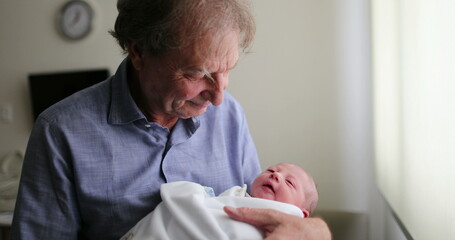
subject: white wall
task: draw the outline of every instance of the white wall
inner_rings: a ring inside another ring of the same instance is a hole
[[[370,197],[377,193],[372,186],[372,163],[369,59],[368,0],[328,0],[324,1],[304,0],[254,0],[254,10],[257,20],[257,35],[251,54],[243,56],[231,77],[229,90],[244,106],[263,166],[283,161],[296,163],[306,168],[316,179],[320,193],[319,208],[365,212],[383,202],[370,203]],[[113,25],[116,13],[114,1],[89,1],[96,10],[95,29],[89,37],[78,42],[68,42],[61,38],[55,30],[55,19],[58,9],[67,1],[61,0],[2,0],[0,4],[0,71],[2,75],[0,82],[0,104],[7,103],[13,106],[14,120],[11,124],[0,123],[0,156],[16,149],[24,150],[32,124],[31,109],[27,85],[27,74],[34,72],[55,71],[105,67],[114,72],[122,57],[113,39],[106,33]],[[374,230],[372,234],[379,234],[380,230]]]
[[[40,0],[36,1],[20,0],[1,0],[0,5],[0,71],[1,75],[0,82],[0,104],[12,105],[13,115],[13,123],[0,122],[0,156],[17,149],[24,151],[33,122],[27,82],[27,77],[29,73],[100,68],[109,68],[111,72],[115,71],[117,65],[122,58],[121,53],[112,38],[106,32],[113,27],[117,11],[114,1],[89,1],[94,9],[96,17],[93,32],[86,39],[76,42],[69,42],[60,37],[56,29],[56,20],[58,11],[67,0]]]
[[[255,0],[254,5],[258,28],[255,43],[250,54],[243,58],[231,77],[230,90],[242,103],[246,111],[254,138],[264,167],[276,162],[285,161],[296,163],[308,169],[317,180],[320,193],[320,208],[338,209],[364,212],[368,210],[369,198],[367,192],[371,183],[371,146],[369,86],[368,1],[356,0],[340,1],[295,1]]]

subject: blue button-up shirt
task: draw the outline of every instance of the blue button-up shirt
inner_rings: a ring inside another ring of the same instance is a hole
[[[54,105],[42,113],[35,123],[29,142],[24,162],[19,193],[12,226],[12,239],[94,239],[99,240],[118,239],[154,208],[160,201],[159,188],[162,183],[183,180],[196,182],[213,188],[216,195],[235,185],[250,184],[260,171],[257,154],[247,126],[246,118],[242,109],[232,96],[225,92],[225,101],[219,107],[210,106],[204,115],[188,119],[179,119],[171,132],[166,128],[148,121],[138,108],[130,94],[127,81],[127,71],[128,59],[125,59],[114,76],[99,84],[75,94]]]

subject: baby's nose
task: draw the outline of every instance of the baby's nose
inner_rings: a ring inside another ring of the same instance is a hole
[[[280,182],[281,180],[281,178],[279,174],[275,172],[271,174],[270,177],[271,178],[277,182]]]

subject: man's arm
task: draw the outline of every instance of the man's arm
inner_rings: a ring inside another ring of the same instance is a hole
[[[77,232],[79,229],[79,212],[77,208],[76,200],[71,172],[71,166],[64,160],[68,158],[63,152],[64,142],[57,131],[52,131],[52,127],[44,120],[39,120],[36,123],[30,138],[23,166],[19,191],[11,231],[11,239],[25,239],[29,240],[38,239],[57,239],[64,240],[77,239]]]
[[[321,218],[301,218],[276,211],[268,209],[240,208],[225,207],[224,209],[228,216],[235,220],[244,222],[252,225],[264,231],[266,240],[284,239],[297,240],[328,240],[332,239],[330,231],[326,223]]]

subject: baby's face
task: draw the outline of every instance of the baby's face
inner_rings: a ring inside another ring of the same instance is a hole
[[[253,197],[254,197],[278,201],[295,205],[302,209],[305,201],[304,187],[305,187],[304,181],[307,177],[306,172],[299,167],[291,164],[282,163],[270,167],[259,175],[253,182],[251,192]]]

